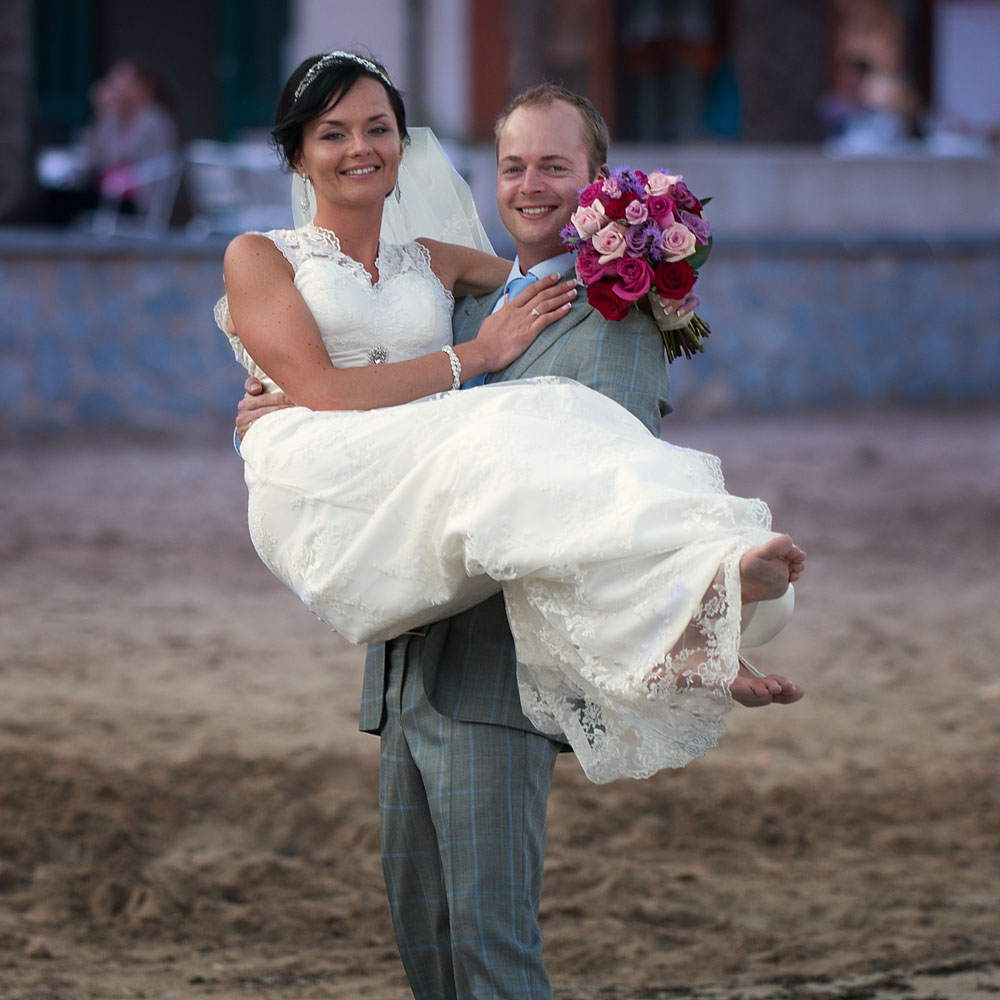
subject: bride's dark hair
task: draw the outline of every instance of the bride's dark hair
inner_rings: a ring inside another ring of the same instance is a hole
[[[293,167],[302,150],[304,126],[341,100],[361,77],[369,77],[380,83],[385,89],[401,140],[405,143],[408,139],[404,102],[400,92],[392,83],[385,68],[373,59],[354,53],[346,53],[330,60],[319,68],[296,99],[296,92],[305,77],[327,54],[321,53],[307,58],[293,71],[284,86],[277,105],[274,126],[271,131],[272,140],[287,165]]]

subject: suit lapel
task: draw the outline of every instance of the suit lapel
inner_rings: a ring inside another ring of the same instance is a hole
[[[453,318],[453,341],[456,345],[475,338],[482,323],[491,313],[502,291],[503,286],[495,291],[477,298],[468,297],[462,300],[457,308]]]
[[[542,332],[525,352],[502,371],[489,375],[486,382],[505,381],[520,378],[532,366],[565,334],[582,322],[592,309],[580,295],[567,315],[549,326]],[[575,273],[570,268],[560,276],[565,281]]]

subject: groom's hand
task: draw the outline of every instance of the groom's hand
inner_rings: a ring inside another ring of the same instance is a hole
[[[244,385],[245,393],[238,405],[235,423],[237,437],[242,440],[252,423],[260,417],[294,405],[285,393],[265,393],[262,383],[256,378],[252,376],[247,378]]]

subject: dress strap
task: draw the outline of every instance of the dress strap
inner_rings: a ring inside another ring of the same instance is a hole
[[[309,255],[307,243],[302,239],[302,230],[290,229],[285,229],[256,233],[269,239],[282,254],[292,267],[293,271],[297,271],[301,263]]]

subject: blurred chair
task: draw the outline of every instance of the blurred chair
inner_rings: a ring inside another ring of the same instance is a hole
[[[104,236],[123,235],[157,236],[167,231],[177,200],[184,171],[184,161],[178,153],[168,152],[134,163],[119,176],[109,176],[103,181],[101,201],[91,219],[89,228],[96,234]],[[134,206],[134,212],[124,212],[126,202]]]
[[[289,181],[278,165],[273,150],[264,142],[244,142],[226,143],[199,139],[189,144],[185,152],[186,184],[192,203],[193,215],[187,226],[187,233],[194,238],[206,238],[213,234],[228,235],[252,230],[261,231],[292,226]]]

